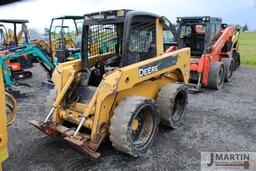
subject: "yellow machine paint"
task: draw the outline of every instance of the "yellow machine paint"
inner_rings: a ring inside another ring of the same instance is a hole
[[[56,40],[52,40],[52,46],[50,49],[50,46],[50,44],[45,41],[41,39],[35,39],[34,41],[33,39],[33,44],[35,44],[39,46],[44,49],[47,53],[50,53],[50,50],[51,48],[52,49],[52,53],[54,57],[56,54],[56,50],[59,45]],[[74,48],[76,48],[76,46],[73,40],[71,39],[65,39],[65,47],[69,49]]]
[[[95,90],[91,96],[87,95],[88,99],[84,102],[79,102],[75,99],[66,106],[64,105],[63,100],[70,96],[68,92],[73,91],[72,87],[82,79],[81,64],[81,60],[76,60],[59,64],[56,67],[51,78],[55,85],[55,86],[53,107],[44,122],[31,121],[32,124],[50,136],[54,136],[58,134],[63,136],[65,140],[78,147],[87,153],[94,157],[98,157],[99,155],[96,151],[101,143],[108,134],[108,132],[110,125],[110,121],[113,116],[115,108],[127,97],[133,97],[131,96],[142,97],[155,101],[156,101],[159,92],[165,85],[180,82],[187,85],[189,78],[190,48],[185,48],[167,53],[164,52],[163,34],[163,22],[157,17],[155,21],[156,35],[156,56],[145,60],[122,67],[117,67],[110,71],[104,74],[100,83],[97,87],[89,86],[85,88],[90,88]],[[109,58],[109,53],[101,54],[97,54],[89,57],[87,61],[88,69],[95,65],[97,61],[104,61]],[[147,68],[141,72],[141,68],[157,63],[158,65],[167,60],[172,60],[176,59],[175,64],[158,70],[156,67]],[[138,120],[134,119],[131,128],[135,132],[139,126]],[[79,127],[75,130],[65,126],[66,120],[67,121]],[[89,133],[79,133],[80,126],[87,129]],[[52,121],[50,118],[52,115]]]
[[[7,125],[6,110],[5,93],[4,85],[3,80],[2,74],[0,74],[0,170],[2,170],[1,166],[3,161],[7,159],[8,158],[7,143]],[[2,68],[0,66],[0,73],[2,72]]]
[[[238,31],[236,31],[232,37],[232,46],[233,44],[232,48],[233,48],[232,52],[233,50],[238,51],[239,46],[239,42],[238,39],[239,41],[240,32]]]

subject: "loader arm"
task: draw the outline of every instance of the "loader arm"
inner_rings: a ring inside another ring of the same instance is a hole
[[[218,39],[211,47],[211,53],[209,54],[205,54],[208,55],[218,59],[215,59],[219,61],[221,56],[219,55],[222,53],[222,49],[225,45],[225,44],[230,38],[231,37],[232,37],[234,32],[234,28],[229,26],[223,30],[221,35]]]
[[[189,79],[189,65],[190,59],[189,55],[190,53],[190,49],[188,48],[183,48],[183,49],[173,52],[162,55],[159,57],[152,58],[126,67],[122,68],[122,75],[120,79],[117,91],[121,91],[125,89],[128,89],[139,83],[153,78],[160,75],[168,73],[175,70],[179,70],[180,71],[182,76],[181,79],[177,80],[178,81],[184,81],[185,84],[187,84]],[[129,79],[129,81],[128,82],[125,80]]]
[[[35,44],[42,47],[45,51],[46,50],[47,53],[51,52],[50,51],[49,43],[48,45],[44,40],[40,39],[35,39],[34,41],[33,39],[33,44]]]

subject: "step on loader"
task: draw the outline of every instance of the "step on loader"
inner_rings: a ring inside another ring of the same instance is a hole
[[[167,46],[172,46],[172,50],[164,51],[165,46],[163,35],[167,35],[177,38],[177,34],[171,31],[175,30],[172,24],[165,18],[152,13],[126,10],[115,10],[86,14],[84,17],[82,36],[81,59],[58,64],[53,73],[52,79],[56,87],[51,91],[46,104],[47,114],[45,120],[39,122],[35,121],[30,121],[30,123],[45,133],[50,136],[61,136],[67,141],[91,156],[96,158],[101,155],[96,151],[104,139],[108,136],[114,148],[118,150],[136,157],[143,155],[150,147],[155,139],[159,123],[172,128],[178,128],[182,123],[187,107],[187,90],[185,85],[189,80],[190,48],[185,48],[179,49],[177,41],[169,42]],[[102,43],[107,44],[106,49],[102,50],[99,48]]]
[[[203,17],[178,17],[177,19],[178,27],[180,38],[183,42],[185,47],[191,47],[190,72],[190,90],[196,91],[200,91],[201,87],[202,86],[214,89],[222,89],[224,82],[230,82],[232,77],[233,72],[240,64],[240,56],[238,50],[238,41],[240,32],[232,27],[222,23],[222,19],[214,17],[205,16]]]

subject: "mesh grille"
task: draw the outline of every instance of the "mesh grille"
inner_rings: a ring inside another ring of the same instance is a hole
[[[145,17],[134,17],[133,21],[131,25],[130,33],[129,38],[129,50],[128,54],[129,58],[128,63],[131,64],[144,60],[148,59],[152,57],[156,56],[156,22],[155,18]]]
[[[92,25],[89,27],[88,44],[88,50],[89,48],[88,57],[88,65],[91,66],[95,65],[96,61],[97,62],[103,61],[103,60],[113,56],[116,55],[115,47],[117,43],[117,37],[116,26],[114,25]]]

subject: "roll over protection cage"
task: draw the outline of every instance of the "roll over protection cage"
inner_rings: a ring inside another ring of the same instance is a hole
[[[174,39],[178,42],[172,42],[180,48],[184,45],[183,44],[179,37],[179,36],[175,28],[172,24],[166,17],[162,17],[158,15],[152,13],[146,12],[127,10],[114,10],[112,11],[105,11],[98,13],[84,14],[85,19],[83,25],[82,33],[81,52],[81,56],[82,68],[87,68],[88,54],[89,49],[88,48],[88,39],[89,29],[90,25],[95,24],[123,24],[123,31],[121,53],[122,58],[121,61],[121,66],[126,66],[129,64],[128,57],[129,46],[129,37],[131,25],[134,17],[142,17],[144,16],[153,18],[157,19],[157,18],[161,19],[159,20],[164,23],[164,29],[169,29],[172,33],[174,35]],[[118,16],[118,12],[122,12],[123,15]]]

